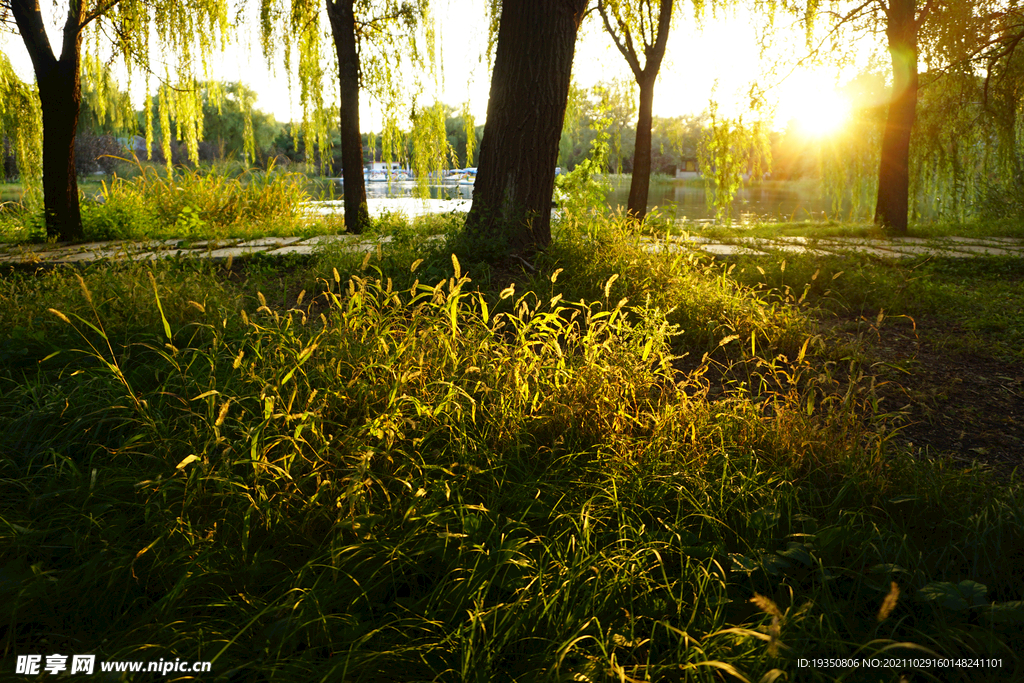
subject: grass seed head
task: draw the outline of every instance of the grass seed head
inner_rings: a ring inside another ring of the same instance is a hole
[[[891,582],[890,590],[884,599],[877,616],[878,622],[884,622],[891,614],[897,604],[900,593],[899,587],[896,582]]]
[[[75,276],[78,281],[87,302],[91,305],[93,305],[93,299],[90,291],[81,275],[76,272]]]
[[[750,599],[750,602],[754,603],[760,610],[774,617],[780,618],[783,616],[777,605],[770,599],[758,593],[755,593],[753,598]]]
[[[52,308],[48,308],[47,310],[58,317],[66,323],[71,324],[71,322],[66,315],[61,312],[57,310]]]
[[[225,419],[229,409],[231,402],[230,398],[224,402],[224,403],[221,407],[215,422],[215,426],[220,427],[223,423]]]

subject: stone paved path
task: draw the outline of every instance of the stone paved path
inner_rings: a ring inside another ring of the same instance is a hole
[[[103,260],[148,260],[179,256],[215,259],[237,258],[259,253],[270,255],[311,254],[321,244],[338,243],[354,251],[367,252],[389,243],[390,237],[377,238],[349,235],[326,235],[309,238],[293,237],[272,237],[249,240],[234,239],[191,242],[179,239],[135,242],[127,241],[96,242],[70,245],[58,243],[0,246],[0,263],[31,265],[82,263]],[[699,251],[721,257],[743,254],[787,253],[838,254],[854,252],[895,259],[929,255],[964,258],[986,255],[1024,257],[1024,239],[952,237],[929,239],[907,237],[884,240],[853,238],[808,239],[803,237],[747,238],[726,242],[697,237],[674,237],[668,240],[658,240],[644,237],[642,241],[646,250]]]

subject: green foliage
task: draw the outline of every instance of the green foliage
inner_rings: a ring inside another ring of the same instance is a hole
[[[824,192],[831,201],[833,216],[842,216],[844,203],[849,201],[850,207],[848,217],[852,220],[869,219],[873,214],[877,191],[879,163],[882,133],[885,123],[885,107],[862,104],[854,108],[848,121],[841,130],[821,141],[820,172]],[[882,101],[884,96],[884,75],[877,72],[865,72],[846,85],[845,92],[851,102],[869,103]]]
[[[351,4],[355,17],[354,25],[358,56],[359,87],[383,105],[385,125],[383,160],[389,163],[406,159],[395,151],[401,146],[397,116],[412,94],[405,86],[409,79],[402,79],[402,68],[424,65],[424,55],[430,67],[434,68],[433,22],[427,0],[359,0]],[[331,130],[337,126],[336,110],[327,106],[324,84],[330,72],[324,70],[325,55],[336,55],[334,45],[323,41],[329,34],[321,17],[322,5],[308,0],[259,0],[260,43],[268,64],[278,51],[283,52],[285,68],[290,81],[298,80],[299,97],[303,110],[301,133],[295,131],[295,147],[300,140],[305,145],[307,162],[311,164],[316,155],[327,156],[332,145]]]
[[[681,171],[684,160],[697,158],[705,124],[704,115],[689,115],[669,118],[654,117],[652,125],[652,183],[654,179],[653,173],[661,172],[666,174],[673,165]]]
[[[1004,177],[992,177],[982,178],[979,182],[977,205],[978,216],[983,220],[1010,220],[1019,224],[1024,217],[1024,155],[1016,159],[1014,170]]]
[[[208,82],[201,84],[203,96],[203,139],[216,149],[216,158],[234,156],[249,165],[263,160],[270,152],[281,129],[272,115],[254,108],[256,93],[245,84],[232,82],[223,84]]]
[[[719,116],[717,102],[712,100],[709,107],[708,121],[698,149],[699,162],[704,181],[708,208],[715,210],[716,220],[721,223],[731,224],[732,204],[738,191],[743,185],[745,175],[759,178],[770,166],[771,162],[766,121],[758,120],[751,124],[744,124],[742,115],[735,119]]]
[[[463,130],[465,137],[465,152],[462,158],[465,163],[462,167],[473,167],[474,159],[474,154],[477,147],[477,138],[475,122],[469,107],[469,100],[464,103],[461,117],[463,120]]]
[[[456,160],[454,148],[448,143],[446,132],[446,123],[448,108],[440,102],[435,102],[431,107],[414,112],[412,129],[410,135],[412,150],[412,166],[417,182],[417,195],[428,199],[430,195],[429,185],[432,177],[436,182],[441,178],[443,171],[449,169]],[[471,117],[467,125],[471,125]]]
[[[184,170],[172,176],[162,175],[154,169],[140,164],[138,175],[132,179],[116,177],[101,190],[102,203],[84,203],[82,210],[85,233],[89,239],[133,239],[156,238],[219,239],[230,237],[306,234],[311,230],[301,204],[309,200],[304,176],[274,171],[273,166],[267,171],[249,170],[235,177],[201,170]]]
[[[564,215],[564,219],[581,227],[593,225],[596,214],[604,210],[606,196],[611,187],[601,174],[604,169],[609,149],[608,141],[609,135],[606,128],[610,119],[606,117],[591,122],[596,134],[591,143],[590,156],[581,162],[570,172],[557,176],[555,181],[557,202]]]
[[[608,143],[604,163],[616,173],[622,173],[623,163],[632,164],[636,109],[634,104],[635,86],[631,82],[613,81],[609,83],[602,83],[585,90],[572,83],[570,89],[559,147],[559,166],[571,171],[586,158],[591,158],[591,151],[594,139],[601,134]],[[596,172],[604,172],[603,167]]]
[[[95,54],[87,54],[82,57],[80,82],[82,99],[79,115],[78,134],[105,135],[121,136],[134,134],[136,130],[141,128],[138,124],[129,93],[121,89],[115,79],[109,64],[104,62]]]
[[[16,159],[24,190],[24,201],[32,208],[41,202],[42,164],[42,118],[36,88],[22,82],[15,73],[6,55],[0,52],[0,144],[10,143],[12,152]],[[1,151],[6,156],[7,149]]]
[[[163,105],[159,111],[161,149],[171,170],[171,120],[177,124],[173,136],[184,143],[190,160],[198,163],[198,144],[202,136],[202,96],[198,85],[197,66],[206,64],[209,56],[217,46],[217,38],[223,44],[229,28],[229,10],[226,2],[215,0],[193,3],[168,2],[156,3],[139,0],[124,0],[99,12],[95,20],[83,28],[83,46],[96,51],[106,42],[106,31],[118,36],[115,47],[129,69],[129,79],[134,68],[150,64],[151,51],[177,57],[174,80],[166,73],[157,93]],[[92,57],[83,61],[92,93],[88,100],[97,117],[97,123],[102,125],[109,110],[116,125],[119,117],[126,118],[123,108],[124,97],[118,93],[105,68]],[[147,77],[145,130],[147,154],[151,153],[153,137],[151,93]],[[99,52],[88,52],[95,57]]]
[[[1012,47],[1019,38],[1018,12],[1001,3],[988,0],[974,0],[959,2],[941,2],[934,5],[908,4],[910,22],[915,26],[914,36],[915,63],[919,63],[920,87],[910,150],[910,209],[912,218],[961,222],[978,216],[977,203],[1002,183],[1011,192],[1015,158],[1019,153],[1024,54]],[[824,159],[823,177],[837,215],[844,199],[852,199],[851,217],[861,218],[872,212],[879,172],[878,158],[888,93],[884,83],[884,70],[873,67],[856,78],[852,88],[866,105],[840,139],[831,143]],[[854,35],[863,32],[891,32],[895,37],[902,29],[895,25],[900,14],[889,12],[884,2],[872,0],[856,8],[846,8],[836,0],[810,2],[800,10],[807,29],[808,44],[820,37],[840,61],[849,58]],[[815,35],[815,18],[824,13],[830,18],[827,38]],[[796,5],[784,7],[795,12]]]

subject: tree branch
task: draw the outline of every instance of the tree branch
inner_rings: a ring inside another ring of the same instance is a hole
[[[622,41],[619,36],[612,27],[605,6],[605,0],[598,0],[598,10],[601,15],[607,31],[616,47],[625,58],[636,78],[639,79],[642,75],[642,71],[630,38],[628,30],[625,30],[619,17],[616,14],[616,21],[621,29],[626,40],[625,45]]]
[[[38,0],[10,0],[11,10],[20,34],[28,52],[36,74],[41,73],[55,63],[56,59],[49,41],[41,15]]]
[[[82,32],[81,18],[84,10],[84,4],[85,0],[69,0],[69,9],[68,14],[63,31],[62,50],[60,60],[64,61],[71,58],[78,59],[81,32]]]
[[[116,6],[121,0],[109,0],[104,4],[100,5],[85,15],[80,24],[80,28],[84,29],[88,24],[104,15]]]

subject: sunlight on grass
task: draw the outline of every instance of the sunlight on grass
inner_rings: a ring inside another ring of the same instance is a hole
[[[582,235],[569,226],[531,273],[502,262],[478,262],[451,229],[448,245],[424,242],[423,233],[393,224],[396,250],[356,256],[326,249],[306,271],[270,272],[177,264],[94,268],[4,279],[0,314],[7,355],[0,355],[0,437],[10,450],[0,461],[1,643],[6,653],[92,651],[111,659],[175,657],[213,660],[216,679],[351,680],[836,680],[850,672],[797,667],[799,658],[924,655],[1001,657],[990,680],[1015,680],[1024,665],[1010,644],[1021,623],[1017,570],[1024,506],[1020,482],[997,488],[984,468],[961,469],[914,457],[891,438],[900,417],[881,401],[868,366],[836,351],[813,317],[842,295],[846,276],[807,272],[806,262],[782,271],[718,264],[699,254],[648,253],[625,227],[610,220]]]

